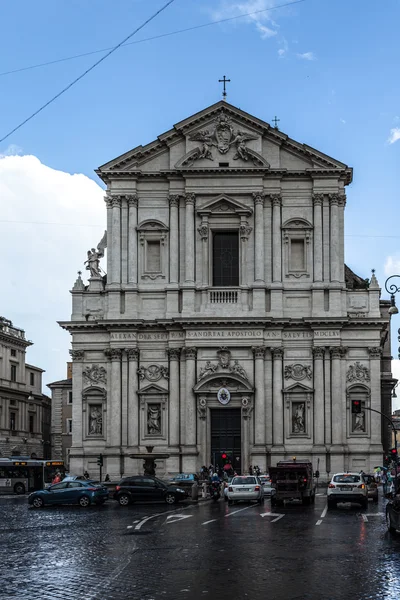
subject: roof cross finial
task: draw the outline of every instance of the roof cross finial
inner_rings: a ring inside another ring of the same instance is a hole
[[[275,129],[279,129],[278,124],[279,121],[280,123],[280,119],[276,118],[278,117],[276,115],[273,120],[272,118],[272,122],[274,123],[274,127]]]
[[[230,79],[226,79],[226,77],[224,74],[223,79],[220,79],[219,82],[223,83],[223,93],[222,91],[223,100],[226,100],[227,93],[226,90],[226,83],[231,81]]]

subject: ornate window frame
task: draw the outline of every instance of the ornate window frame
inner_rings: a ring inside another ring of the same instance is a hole
[[[299,383],[296,383],[283,390],[285,404],[286,408],[285,429],[285,435],[286,439],[312,439],[313,427],[313,398],[314,390]],[[297,433],[293,431],[293,421],[295,414],[295,405],[299,403],[304,403],[305,407],[304,422],[305,428],[304,432]]]
[[[162,388],[157,385],[151,384],[140,390],[138,392],[140,407],[140,442],[144,444],[149,442],[149,440],[159,440],[164,443],[167,443],[168,437],[168,390]],[[152,434],[148,432],[147,426],[149,405],[154,405],[159,403],[161,410],[161,432]]]
[[[286,278],[299,278],[304,277],[308,278],[312,277],[313,260],[312,245],[312,233],[313,227],[309,222],[301,218],[292,218],[284,223],[282,227],[283,255],[284,274]],[[304,244],[304,269],[295,269],[291,264],[291,247],[292,241],[297,241],[302,240]]]
[[[105,390],[97,386],[92,386],[84,389],[82,393],[82,415],[83,425],[82,432],[84,440],[106,440],[107,418],[106,420],[107,412],[107,395]],[[95,405],[100,405],[102,414],[102,433],[98,434],[93,434],[89,433],[90,429],[89,424],[90,407]]]
[[[139,268],[139,279],[146,280],[168,279],[168,236],[169,228],[160,221],[153,219],[149,219],[142,222],[137,228],[139,244],[139,258],[138,262]],[[148,267],[147,260],[148,242],[158,242],[160,246],[160,269],[157,271],[151,271]]]
[[[365,427],[365,431],[353,431],[353,422],[351,408],[351,404],[352,400],[361,400],[362,406],[369,408],[371,404],[371,391],[369,387],[359,382],[357,382],[347,387],[346,393],[346,409],[347,437],[352,439],[363,438],[370,438],[371,434],[371,415],[369,410],[364,410]]]

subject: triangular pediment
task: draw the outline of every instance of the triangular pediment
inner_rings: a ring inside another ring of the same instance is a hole
[[[223,168],[224,164],[229,163],[229,168],[268,168],[271,162],[271,169],[277,168],[292,171],[307,170],[320,172],[343,171],[347,183],[351,182],[352,170],[343,163],[305,144],[297,142],[281,131],[262,120],[224,101],[221,101],[177,123],[169,130],[147,145],[140,145],[100,167],[97,172],[105,181],[115,173],[119,176],[133,171],[158,171],[185,168]],[[277,152],[281,158],[276,160]],[[207,130],[211,137],[207,139]]]
[[[309,393],[313,391],[312,387],[308,387],[303,384],[299,383],[296,383],[284,388],[283,392],[286,393],[296,394],[297,392],[298,394],[305,393]]]
[[[168,390],[163,388],[155,384],[151,384],[139,390],[138,391],[138,395],[155,395],[164,394],[164,395],[168,393]]]
[[[235,214],[239,215],[243,214],[248,216],[252,214],[253,210],[249,207],[234,199],[227,195],[222,194],[200,206],[197,211],[200,215],[205,214]]]

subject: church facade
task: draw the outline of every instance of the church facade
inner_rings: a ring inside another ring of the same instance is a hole
[[[256,464],[262,469],[284,458],[310,458],[323,477],[344,469],[369,471],[382,460],[381,417],[369,409],[382,410],[381,364],[389,318],[374,273],[370,282],[345,276],[344,231],[345,188],[352,180],[352,168],[304,144],[297,143],[279,130],[225,102],[220,102],[182,121],[148,145],[138,147],[99,168],[97,173],[106,185],[107,234],[97,248],[88,253],[89,282],[86,286],[79,276],[72,290],[72,320],[60,324],[72,333],[73,385],[72,447],[70,453],[71,472],[96,472],[97,455],[103,454],[103,472],[115,477],[142,472],[142,462],[129,455],[146,452],[146,446],[170,457],[158,461],[157,474],[198,471],[201,465],[218,464],[226,453],[239,473]],[[100,271],[105,244],[107,248],[106,278]]]

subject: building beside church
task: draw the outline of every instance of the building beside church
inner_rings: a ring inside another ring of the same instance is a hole
[[[72,362],[67,363],[67,378],[47,384],[51,391],[52,414],[51,415],[51,455],[53,460],[63,460],[67,470],[69,470],[69,456],[72,443],[72,406],[73,402],[72,389]]]
[[[42,393],[42,379],[43,369],[26,363],[26,350],[33,343],[26,339],[24,330],[14,326],[12,322],[4,317],[0,317],[0,456],[4,457],[15,456],[26,456],[50,458],[50,433],[51,405],[50,398]]]
[[[344,231],[345,187],[353,181],[351,167],[291,138],[269,124],[223,101],[182,121],[148,145],[135,148],[96,170],[106,186],[107,234],[88,254],[89,283],[85,286],[80,274],[72,290],[72,320],[60,324],[72,334],[73,384],[71,472],[96,471],[97,455],[104,454],[104,470],[112,477],[141,472],[142,462],[129,457],[151,446],[170,457],[159,461],[157,473],[198,471],[202,464],[219,463],[223,451],[231,457],[236,470],[243,472],[256,463],[263,469],[283,458],[310,458],[324,476],[345,469],[369,471],[382,460],[383,429],[380,416],[368,409],[382,410],[383,403],[390,403],[391,386],[388,306],[380,301],[380,289],[374,273],[369,282],[354,275],[344,264]],[[99,266],[107,245],[107,275],[103,277]],[[381,370],[387,386],[381,393]],[[354,412],[354,401],[360,402],[361,410]]]

